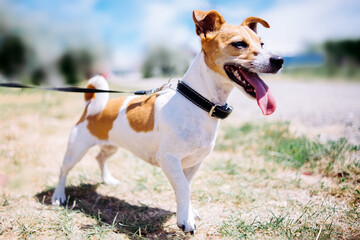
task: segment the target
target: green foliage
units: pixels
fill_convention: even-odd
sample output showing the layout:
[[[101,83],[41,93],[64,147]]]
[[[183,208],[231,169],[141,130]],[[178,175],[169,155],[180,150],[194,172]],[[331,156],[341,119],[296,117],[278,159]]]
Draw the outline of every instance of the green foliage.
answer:
[[[34,70],[31,75],[31,83],[35,85],[40,85],[45,82],[46,78],[46,73],[44,69],[42,68],[38,68]]]
[[[93,58],[89,52],[85,51],[69,51],[65,52],[58,62],[58,67],[59,71],[63,76],[67,84],[71,85],[75,85],[77,84],[86,77],[89,77],[91,74],[91,70]]]
[[[13,35],[9,35],[4,37],[0,43],[0,72],[4,75],[8,77],[12,77],[16,75],[19,71],[23,70],[24,66],[25,66],[26,60],[27,49],[25,44],[21,38]]]
[[[324,43],[324,48],[327,59],[327,64],[331,66],[335,66],[354,65],[354,67],[360,65],[360,39],[355,39],[357,40],[350,40],[332,41],[328,41]]]

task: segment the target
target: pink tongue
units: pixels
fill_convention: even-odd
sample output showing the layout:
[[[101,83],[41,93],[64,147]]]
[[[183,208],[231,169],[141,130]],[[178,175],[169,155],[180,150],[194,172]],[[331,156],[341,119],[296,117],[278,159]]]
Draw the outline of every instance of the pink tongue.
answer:
[[[262,111],[263,115],[269,115],[273,113],[275,111],[276,107],[276,103],[275,99],[270,91],[268,87],[265,83],[258,75],[259,74],[249,72],[241,71],[241,72],[247,81],[255,88],[256,92],[257,103]]]

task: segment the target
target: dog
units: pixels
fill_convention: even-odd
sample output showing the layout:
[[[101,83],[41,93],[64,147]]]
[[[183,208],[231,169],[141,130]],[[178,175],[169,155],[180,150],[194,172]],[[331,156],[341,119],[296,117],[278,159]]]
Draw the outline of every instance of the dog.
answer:
[[[66,203],[65,188],[66,178],[70,170],[83,156],[89,148],[95,145],[100,145],[100,151],[96,158],[101,170],[103,182],[107,184],[115,185],[120,182],[112,176],[107,168],[106,161],[120,147],[127,149],[143,160],[162,169],[175,191],[177,206],[177,226],[185,232],[193,233],[196,228],[195,220],[199,215],[190,203],[190,185],[194,176],[202,164],[204,158],[213,151],[220,120],[231,113],[232,108],[227,105],[226,100],[234,87],[238,88],[251,98],[256,100],[263,114],[268,116],[276,110],[276,102],[270,90],[257,73],[277,73],[282,67],[284,59],[263,49],[263,44],[257,33],[257,23],[269,28],[269,24],[263,19],[255,17],[247,17],[241,25],[229,25],[216,10],[205,11],[193,10],[193,19],[197,34],[201,41],[201,50],[198,54],[178,85],[177,90],[168,88],[149,96],[132,96],[110,99],[108,93],[85,93],[85,109],[80,119],[72,129],[70,135],[66,152],[60,173],[59,182],[52,197],[52,204],[61,205]],[[88,81],[87,89],[109,89],[107,82],[102,76],[95,76]]]

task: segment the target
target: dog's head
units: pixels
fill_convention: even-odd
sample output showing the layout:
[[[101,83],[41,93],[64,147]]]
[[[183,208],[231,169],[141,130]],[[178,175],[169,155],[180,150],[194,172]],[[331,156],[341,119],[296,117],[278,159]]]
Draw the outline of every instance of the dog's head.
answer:
[[[201,11],[195,10],[193,13],[193,19],[195,23],[197,35],[200,37],[206,65],[215,72],[232,81],[239,89],[244,91],[249,97],[257,99],[258,104],[264,115],[270,115],[276,110],[276,104],[275,100],[264,81],[259,77],[257,73],[277,73],[281,68],[284,61],[281,57],[270,53],[263,49],[263,43],[257,33],[257,24],[259,23],[268,29],[270,26],[265,20],[255,17],[249,17],[245,19],[241,25],[234,26],[226,23],[223,17],[216,10],[206,11]]]

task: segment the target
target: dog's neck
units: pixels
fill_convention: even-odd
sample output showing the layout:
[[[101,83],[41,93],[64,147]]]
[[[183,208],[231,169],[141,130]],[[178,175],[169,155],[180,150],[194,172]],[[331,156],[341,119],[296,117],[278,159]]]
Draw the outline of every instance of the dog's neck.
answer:
[[[230,80],[225,78],[219,74],[211,70],[206,64],[204,58],[204,54],[202,50],[195,58],[193,62],[184,76],[182,81],[192,88],[200,94],[215,104],[224,105],[230,93],[234,86]]]

